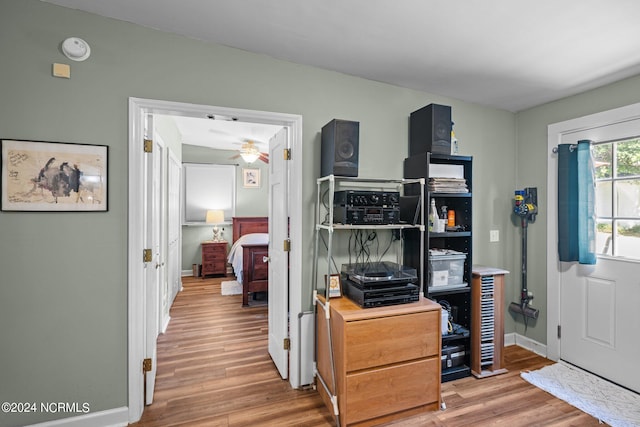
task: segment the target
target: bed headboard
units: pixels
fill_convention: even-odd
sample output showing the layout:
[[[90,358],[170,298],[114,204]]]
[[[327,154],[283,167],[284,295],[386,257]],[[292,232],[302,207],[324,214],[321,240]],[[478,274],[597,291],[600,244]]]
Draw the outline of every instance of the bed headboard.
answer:
[[[233,243],[240,237],[247,234],[256,233],[268,233],[268,217],[233,217]]]

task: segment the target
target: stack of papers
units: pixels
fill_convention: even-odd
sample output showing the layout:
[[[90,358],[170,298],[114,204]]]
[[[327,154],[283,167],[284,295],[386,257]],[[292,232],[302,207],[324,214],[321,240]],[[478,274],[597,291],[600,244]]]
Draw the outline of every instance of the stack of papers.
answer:
[[[469,193],[465,178],[429,178],[428,185],[428,190],[432,192],[457,193]]]
[[[430,256],[439,256],[458,255],[467,255],[463,252],[461,252],[450,249],[430,248],[429,251]]]

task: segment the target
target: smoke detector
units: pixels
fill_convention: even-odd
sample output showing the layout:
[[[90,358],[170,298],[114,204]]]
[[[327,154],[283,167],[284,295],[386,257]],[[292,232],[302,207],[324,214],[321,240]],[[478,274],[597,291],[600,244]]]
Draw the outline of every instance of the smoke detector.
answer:
[[[66,39],[62,43],[62,51],[65,56],[70,59],[74,61],[84,61],[89,57],[91,52],[90,47],[87,42],[80,38],[75,37],[71,37]]]

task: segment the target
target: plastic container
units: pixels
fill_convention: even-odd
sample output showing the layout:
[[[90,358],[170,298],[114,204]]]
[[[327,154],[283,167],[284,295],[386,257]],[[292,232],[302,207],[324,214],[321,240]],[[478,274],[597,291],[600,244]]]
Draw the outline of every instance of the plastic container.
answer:
[[[464,263],[466,259],[466,254],[435,255],[431,254],[429,259],[431,274],[429,286],[432,287],[458,285],[463,285],[464,271]]]

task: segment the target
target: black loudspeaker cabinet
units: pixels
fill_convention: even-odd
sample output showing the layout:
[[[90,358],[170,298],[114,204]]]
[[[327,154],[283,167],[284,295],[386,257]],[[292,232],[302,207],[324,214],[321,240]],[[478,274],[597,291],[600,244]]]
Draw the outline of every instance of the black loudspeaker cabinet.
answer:
[[[359,141],[359,122],[336,119],[334,119],[322,127],[321,138],[321,176],[324,177],[332,174],[337,176],[358,177]]]
[[[443,154],[447,155],[451,154],[451,134],[452,128],[451,107],[437,104],[430,104],[410,114],[409,145],[409,156],[422,153],[429,152],[436,154]]]

